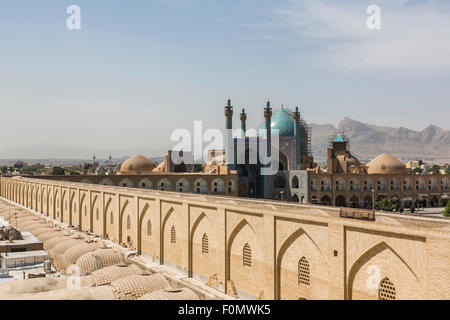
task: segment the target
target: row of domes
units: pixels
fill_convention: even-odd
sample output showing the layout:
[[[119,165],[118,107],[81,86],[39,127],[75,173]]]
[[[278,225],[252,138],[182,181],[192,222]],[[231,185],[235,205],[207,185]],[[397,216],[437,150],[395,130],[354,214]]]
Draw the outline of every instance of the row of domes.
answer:
[[[406,174],[407,171],[403,163],[394,157],[388,154],[384,153],[371,160],[367,165],[368,174]],[[155,163],[151,160],[139,154],[132,157],[126,160],[121,166],[120,170],[123,172],[148,172],[152,171],[156,167]]]

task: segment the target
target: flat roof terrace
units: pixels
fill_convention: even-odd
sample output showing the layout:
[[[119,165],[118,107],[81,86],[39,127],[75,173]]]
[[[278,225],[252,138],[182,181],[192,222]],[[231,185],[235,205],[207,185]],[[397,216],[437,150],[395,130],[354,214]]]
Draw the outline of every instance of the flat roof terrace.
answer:
[[[0,253],[7,253],[22,252],[39,250],[43,250],[43,243],[34,236],[29,232],[22,232],[23,239],[19,240],[14,240],[12,243],[8,240],[0,241]]]

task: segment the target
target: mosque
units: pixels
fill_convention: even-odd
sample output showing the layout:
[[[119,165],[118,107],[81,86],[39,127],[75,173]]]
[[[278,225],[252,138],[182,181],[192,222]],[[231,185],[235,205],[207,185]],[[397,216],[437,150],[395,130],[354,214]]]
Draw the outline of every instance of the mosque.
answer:
[[[73,238],[61,243],[61,252],[54,247],[58,268],[65,269],[71,262],[86,268],[85,276],[108,276],[110,285],[79,289],[75,291],[45,289],[49,292],[39,292],[33,297],[40,299],[77,297],[85,300],[92,295],[114,299],[134,299],[148,295],[141,290],[143,269],[116,264],[123,252],[136,254],[135,262],[143,261],[157,267],[164,265],[187,283],[194,281],[213,291],[215,297],[225,295],[234,299],[298,299],[395,300],[450,299],[450,257],[448,253],[450,242],[450,223],[448,219],[406,215],[358,209],[371,205],[371,201],[385,197],[404,205],[419,202],[427,206],[441,205],[447,201],[450,188],[449,175],[412,175],[400,161],[384,153],[366,164],[359,161],[349,150],[349,139],[339,132],[330,138],[327,170],[323,171],[315,164],[310,151],[311,132],[297,109],[293,112],[283,107],[273,113],[269,102],[264,110],[265,121],[258,137],[246,137],[246,111],[240,114],[242,134],[227,140],[227,149],[211,150],[202,172],[192,172],[189,161],[174,165],[170,152],[159,166],[141,155],[134,156],[123,163],[117,175],[105,176],[94,175],[72,176],[0,177],[0,215],[7,219],[14,210],[21,210],[19,229],[28,230],[41,238],[45,246],[58,243],[61,232],[49,226],[43,230],[42,223],[58,223],[59,228],[98,239],[93,243]],[[278,172],[272,176],[262,175],[256,170],[268,166],[261,159],[272,154],[258,145],[272,145],[277,128],[280,144],[274,150],[279,153]],[[157,281],[163,287],[154,293],[160,298],[176,292],[156,273],[145,287],[152,288]],[[95,271],[89,268],[102,251],[107,251],[104,268]],[[233,108],[230,100],[225,107],[226,129],[233,129]],[[203,291],[198,292],[186,287],[181,288],[185,298],[198,299]],[[375,265],[379,268],[379,274],[372,287],[367,285]],[[117,269],[135,274],[112,281]],[[230,163],[224,150],[234,150]],[[105,242],[114,247],[103,249],[100,244]],[[249,161],[252,154],[257,156],[256,164]],[[245,146],[241,155],[238,143]],[[187,154],[179,152],[178,157],[184,158]]]
[[[244,108],[239,115],[240,121],[240,130],[234,130],[238,133],[232,137],[234,108],[229,99],[225,108],[225,132],[229,133],[225,140],[225,150],[210,150],[201,172],[193,172],[192,155],[188,152],[179,152],[180,165],[172,162],[174,151],[169,150],[163,162],[157,165],[149,159],[141,155],[134,156],[125,161],[116,175],[102,176],[87,175],[77,176],[51,176],[38,178],[108,185],[170,191],[256,198],[356,208],[372,208],[374,202],[385,198],[401,207],[439,207],[447,204],[450,198],[450,175],[413,175],[402,162],[388,154],[381,154],[366,164],[359,161],[349,150],[350,140],[342,133],[337,133],[330,138],[326,170],[322,170],[314,161],[311,150],[311,128],[301,116],[298,107],[293,111],[283,106],[274,112],[269,101],[263,111],[264,120],[256,137],[247,135],[247,115]],[[271,156],[271,146],[278,155],[278,160],[271,166],[279,168],[274,175],[261,175],[261,169],[269,166],[260,160]],[[274,137],[278,138],[278,143],[274,143]]]

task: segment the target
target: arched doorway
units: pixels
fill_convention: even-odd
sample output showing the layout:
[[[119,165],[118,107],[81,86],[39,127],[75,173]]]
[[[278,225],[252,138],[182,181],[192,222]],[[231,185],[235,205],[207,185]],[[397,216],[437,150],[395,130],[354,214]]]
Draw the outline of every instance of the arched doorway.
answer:
[[[430,204],[432,208],[433,207],[438,207],[439,205],[439,200],[435,195],[431,200]]]
[[[350,200],[350,201],[352,208],[359,208],[359,198],[357,196],[353,196]]]
[[[325,205],[326,205],[330,206],[331,204],[331,198],[327,195],[323,196],[320,200],[320,204]]]
[[[338,207],[346,207],[347,205],[345,197],[341,195],[340,195],[336,197],[335,204]]]
[[[297,195],[296,194],[292,197],[292,201],[295,202],[299,202],[299,199]]]
[[[372,202],[372,197],[370,196],[366,196],[364,199],[364,208],[367,209],[372,209],[373,205]]]

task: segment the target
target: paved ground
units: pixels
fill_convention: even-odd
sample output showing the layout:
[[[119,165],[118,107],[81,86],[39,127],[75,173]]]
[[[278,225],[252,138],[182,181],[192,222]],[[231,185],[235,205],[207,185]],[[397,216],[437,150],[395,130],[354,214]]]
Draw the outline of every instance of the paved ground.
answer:
[[[440,217],[447,218],[443,216],[444,207],[439,207],[437,208],[429,208],[417,209],[414,211],[414,215],[418,215],[428,217]],[[405,209],[402,214],[405,215],[410,215],[411,213],[409,209]],[[395,213],[399,213],[397,212],[392,212]]]

